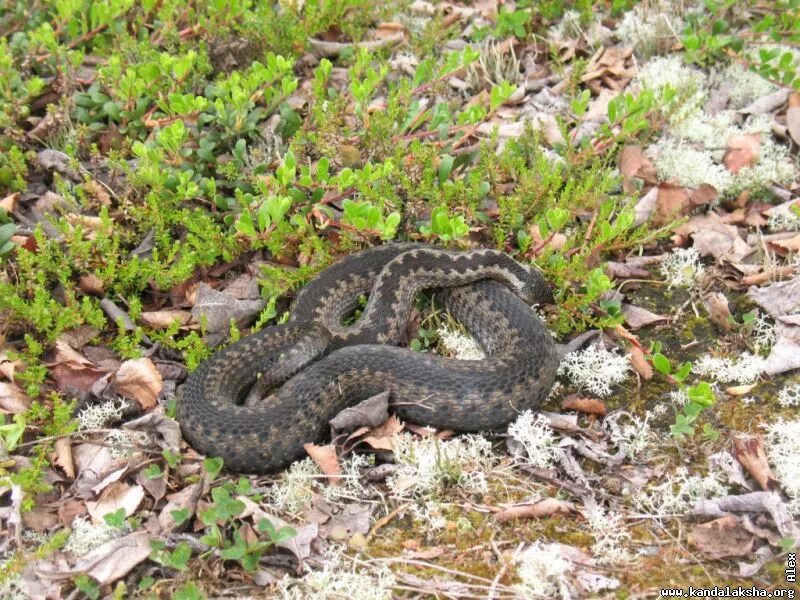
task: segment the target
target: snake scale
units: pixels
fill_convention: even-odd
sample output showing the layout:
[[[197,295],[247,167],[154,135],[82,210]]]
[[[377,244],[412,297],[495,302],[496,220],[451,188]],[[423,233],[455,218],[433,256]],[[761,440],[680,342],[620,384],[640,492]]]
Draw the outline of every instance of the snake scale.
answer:
[[[353,254],[325,269],[297,295],[288,323],[264,328],[214,354],[190,375],[179,394],[178,412],[183,435],[197,451],[223,458],[227,470],[268,474],[282,469],[304,455],[303,444],[324,438],[328,421],[343,409],[388,389],[395,413],[403,420],[460,431],[502,429],[523,410],[536,409],[548,394],[555,378],[558,362],[556,347],[550,333],[527,304],[551,300],[550,290],[537,270],[529,270],[503,253],[492,250],[454,252],[420,244],[389,244]],[[416,352],[397,346],[404,335],[416,295],[422,290],[435,288],[452,316],[469,330],[488,356],[485,360],[469,361]],[[242,401],[256,380],[262,390],[283,383],[275,393],[257,404]],[[356,309],[363,294],[369,295],[360,319],[347,326],[342,321]]]

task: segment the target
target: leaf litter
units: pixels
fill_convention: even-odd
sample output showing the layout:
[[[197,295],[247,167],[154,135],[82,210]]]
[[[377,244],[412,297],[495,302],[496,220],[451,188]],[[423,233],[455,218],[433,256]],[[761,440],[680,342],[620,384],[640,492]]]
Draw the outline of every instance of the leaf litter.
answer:
[[[660,554],[664,526],[685,534],[699,561],[752,560],[738,565],[743,576],[758,580],[766,564],[780,554],[783,540],[800,540],[790,486],[770,466],[770,452],[763,439],[739,437],[741,422],[716,432],[733,447],[713,455],[698,443],[688,447],[688,461],[707,477],[655,464],[667,460],[647,419],[683,409],[689,399],[679,387],[645,408],[619,416],[604,398],[662,374],[652,344],[688,320],[706,320],[714,339],[682,339],[682,346],[700,345],[715,353],[750,348],[740,303],[746,296],[772,319],[773,334],[755,383],[711,391],[728,402],[755,395],[770,403],[766,387],[800,367],[800,287],[795,158],[779,140],[780,123],[798,144],[798,95],[779,88],[736,106],[721,84],[714,88],[706,72],[681,62],[671,74],[668,64],[641,60],[635,44],[619,43],[604,22],[585,29],[566,14],[553,28],[560,66],[541,58],[535,39],[509,39],[499,56],[518,60],[519,87],[495,108],[485,89],[464,100],[464,106],[489,106],[488,118],[462,132],[451,150],[470,152],[490,138],[523,140],[537,128],[548,146],[599,142],[602,127],[621,128],[607,113],[614,98],[636,89],[660,90],[658,76],[682,74],[700,85],[697,106],[715,99],[716,105],[681,116],[696,129],[667,118],[662,139],[645,147],[627,143],[617,155],[622,188],[634,198],[634,223],[658,228],[673,223],[673,246],[643,245],[643,257],[619,255],[603,267],[618,289],[608,306],[617,306],[630,330],[609,327],[610,345],[590,347],[583,360],[571,359],[569,381],[552,395],[570,415],[548,414],[505,438],[518,451],[509,457],[494,438],[431,432],[388,415],[386,394],[347,409],[331,421],[334,444],[306,446],[311,460],[269,479],[200,474],[200,458],[182,443],[177,422],[168,415],[161,369],[170,356],[132,358],[102,345],[94,359],[85,343],[56,339],[47,368],[55,389],[102,407],[98,421],[55,441],[51,490],[36,500],[44,509],[23,513],[19,488],[7,488],[1,509],[3,551],[25,548],[24,530],[79,529],[75,521],[102,528],[111,513],[126,522],[112,537],[76,558],[61,550],[26,564],[19,580],[31,597],[66,597],[76,575],[87,575],[106,590],[155,560],[150,540],[163,535],[173,552],[189,538],[193,563],[216,569],[232,565],[237,579],[268,582],[275,589],[305,588],[329,560],[346,562],[340,571],[384,582],[379,560],[405,557],[422,568],[426,577],[398,568],[389,589],[470,597],[520,597],[539,592],[573,598],[618,588],[624,576],[602,566],[631,564],[651,549],[630,543],[634,526]],[[232,327],[250,325],[267,306],[251,272],[225,283],[209,275],[179,301],[154,303],[136,318],[154,330],[201,327],[208,341],[225,339]],[[48,236],[59,239],[65,234],[52,224],[59,213],[91,240],[106,227],[97,215],[80,212],[54,190],[23,200],[30,216],[22,217],[16,196],[3,199],[4,210],[28,226],[40,224]],[[413,32],[409,24],[383,20],[362,40],[349,40],[334,28],[308,42],[314,57],[344,58],[364,49],[385,51],[398,61]],[[213,538],[214,527],[201,514],[223,506],[234,512],[238,535],[262,541],[261,520],[295,533],[259,557],[257,574],[226,556],[239,556]],[[506,3],[434,4],[416,0],[404,19],[440,18],[468,39],[470,31],[501,26],[512,12]],[[0,407],[6,415],[24,414],[33,403],[17,376],[27,368],[0,347]],[[569,107],[566,85],[573,68],[591,95],[584,120],[570,132],[559,125]],[[38,168],[77,183],[92,172],[60,151],[44,150],[35,155]],[[483,536],[469,520],[484,512],[523,530],[492,527],[502,536],[524,531],[520,547]],[[574,544],[537,545],[543,530],[534,523],[555,517],[582,538]],[[664,281],[651,266],[674,248],[694,251],[697,257],[676,262],[675,282]],[[563,232],[548,236],[532,225],[533,256],[568,243]],[[14,422],[6,417],[0,459],[25,463],[12,436]],[[115,299],[103,298],[102,309],[131,333],[138,325]],[[459,566],[462,553],[478,553],[491,567],[488,579]],[[107,294],[103,280],[89,272],[79,280],[85,294]],[[673,287],[682,305],[654,302],[645,289],[652,284],[656,296]],[[91,196],[100,206],[114,203],[106,188],[89,178]],[[41,118],[27,135],[47,139],[57,122]],[[469,90],[468,74],[459,70],[443,78],[453,89]],[[784,193],[789,199],[777,206],[762,201],[765,188]],[[279,493],[303,498],[295,507],[275,501]],[[181,572],[179,564],[160,564],[159,577]],[[595,355],[620,363],[610,374]],[[376,115],[388,107],[377,100],[365,108]],[[415,527],[415,539],[397,543],[407,527]],[[641,527],[636,511],[644,513],[657,527]],[[154,245],[149,233],[138,254],[147,255]],[[551,460],[540,462],[533,449],[552,452]],[[549,557],[549,568],[536,562],[536,553]],[[425,460],[426,448],[435,448],[436,460]],[[407,63],[408,74],[416,73],[418,59]],[[677,372],[670,369],[666,380],[674,385]],[[422,89],[416,101],[431,101]],[[122,409],[121,396],[134,403]]]

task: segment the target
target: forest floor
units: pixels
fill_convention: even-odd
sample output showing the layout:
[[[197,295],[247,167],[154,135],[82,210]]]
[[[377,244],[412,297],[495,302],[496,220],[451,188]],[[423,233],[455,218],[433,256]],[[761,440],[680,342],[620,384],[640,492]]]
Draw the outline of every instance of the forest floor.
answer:
[[[797,149],[800,142],[800,13],[797,0],[686,2],[619,0],[466,1],[202,0],[6,1],[0,13],[0,598],[502,598],[662,597],[666,591],[730,586],[757,596],[794,597],[795,550],[800,540],[800,207]],[[463,435],[400,421],[378,397],[336,442],[309,439],[308,457],[272,476],[231,475],[220,458],[201,456],[182,439],[176,401],[184,379],[217,349],[286,318],[292,297],[320,271],[344,256],[391,240],[421,241],[452,249],[495,248],[541,270],[553,287],[555,302],[537,310],[560,344],[594,332],[562,359],[558,382],[539,413],[522,412],[508,430]],[[481,350],[454,320],[422,297],[416,305],[408,350],[471,359]]]

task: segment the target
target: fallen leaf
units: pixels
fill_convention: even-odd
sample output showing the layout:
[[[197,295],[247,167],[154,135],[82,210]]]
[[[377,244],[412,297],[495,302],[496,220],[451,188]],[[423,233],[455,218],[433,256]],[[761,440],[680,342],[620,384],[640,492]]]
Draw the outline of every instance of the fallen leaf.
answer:
[[[756,538],[742,526],[739,518],[733,515],[728,515],[707,523],[694,526],[688,536],[688,542],[711,559],[721,559],[736,556],[751,556]]]
[[[361,427],[376,427],[385,421],[389,417],[388,408],[390,392],[386,391],[375,395],[353,406],[340,411],[334,418],[329,421],[331,428],[340,433],[345,433],[353,431]]]
[[[65,389],[71,387],[88,392],[94,384],[108,372],[99,368],[69,345],[65,339],[59,338],[55,344],[55,354],[52,372],[59,389]]]
[[[113,388],[118,394],[137,401],[144,410],[151,408],[155,405],[163,384],[161,376],[149,358],[142,358],[126,361],[121,365],[115,376]]]
[[[102,493],[100,497],[97,501],[87,501],[86,506],[89,513],[95,521],[102,522],[105,515],[116,512],[122,508],[125,512],[125,517],[131,516],[136,510],[141,502],[144,498],[144,490],[141,486],[133,485],[133,486],[121,481],[117,481],[108,486]]]
[[[105,282],[95,274],[89,273],[80,276],[78,284],[81,291],[87,294],[97,296],[103,296],[105,289]]]
[[[149,558],[151,552],[150,543],[150,533],[141,531],[107,542],[79,559],[72,568],[56,571],[49,571],[41,566],[35,570],[44,577],[57,578],[66,578],[81,574],[85,574],[95,579],[100,586],[105,586],[125,576],[139,564]]]
[[[650,278],[650,273],[646,269],[620,262],[608,261],[604,267],[604,271],[607,276],[611,278],[620,280],[625,279],[635,279]]]
[[[336,451],[335,447],[332,445],[319,446],[311,443],[308,443],[303,446],[306,452],[327,477],[329,482],[333,485],[337,485],[341,483],[342,479],[342,471]]]
[[[607,408],[604,402],[598,399],[581,397],[576,394],[571,394],[563,400],[561,405],[563,410],[572,410],[589,414],[604,416],[607,414]]]
[[[721,292],[715,292],[708,295],[705,299],[707,309],[708,309],[710,320],[725,331],[731,331],[733,319],[731,314],[726,296]]]
[[[764,363],[763,369],[766,374],[773,375],[796,369],[800,369],[800,326],[786,324],[780,320],[788,317],[778,317],[775,327],[776,335],[776,341]]]
[[[628,304],[622,304],[621,311],[627,324],[633,329],[637,329],[650,324],[667,321],[668,317],[656,314],[643,308]]]
[[[396,434],[403,430],[404,425],[395,415],[391,415],[386,421],[378,427],[372,430],[369,435],[364,437],[363,441],[376,450],[394,451],[395,447],[394,441]]]
[[[569,515],[577,512],[576,506],[571,502],[560,500],[553,498],[546,498],[535,502],[520,504],[506,508],[495,514],[495,519],[499,522],[506,522],[511,520],[520,519],[543,518],[558,515]]]
[[[194,484],[186,486],[179,491],[169,496],[168,501],[159,514],[158,520],[163,532],[171,532],[184,525],[188,525],[192,519],[186,519],[181,525],[177,525],[173,513],[175,511],[184,511],[188,509],[189,517],[196,513],[198,501],[203,493],[203,481],[201,480]]]
[[[32,400],[20,389],[14,383],[0,382],[0,413],[5,414],[12,414],[23,413],[30,407]]]
[[[56,440],[54,444],[55,456],[55,464],[61,468],[69,479],[75,479],[75,469],[72,454],[72,443],[70,437],[61,437]]]
[[[142,312],[140,316],[141,321],[146,325],[155,329],[165,329],[172,325],[176,320],[182,326],[188,324],[192,317],[191,312],[183,310],[175,310],[167,310]]]
[[[200,322],[201,317],[205,319],[207,330],[211,333],[229,331],[231,318],[235,320],[240,326],[245,325],[254,318],[266,305],[266,301],[261,299],[255,300],[247,300],[239,299],[215,290],[206,284],[202,282],[198,288],[195,303],[191,311],[192,316],[195,322]]]
[[[48,531],[56,527],[59,523],[59,518],[57,513],[39,509],[33,509],[22,514],[22,521],[26,529],[31,529],[37,532],[43,532]]]
[[[792,280],[777,282],[761,288],[751,287],[746,294],[761,307],[765,309],[770,316],[775,317],[790,314],[796,311],[800,306],[800,276],[796,276]]]
[[[677,217],[686,214],[691,206],[688,190],[681,186],[665,183],[656,186],[657,192],[655,207],[655,216],[653,220],[654,225],[663,225],[669,223]]]
[[[658,202],[659,190],[659,186],[654,186],[638,200],[634,208],[634,226],[639,226],[649,221],[656,210]]]
[[[756,115],[769,113],[780,107],[787,102],[789,95],[789,90],[782,88],[775,92],[758,98],[746,107],[738,110],[739,113]]]
[[[723,163],[730,173],[737,173],[742,169],[746,167],[752,166],[757,163],[761,139],[761,133],[751,133],[731,136],[728,140],[726,146],[726,152],[723,158]]]
[[[746,385],[734,386],[729,387],[724,390],[726,394],[738,397],[747,395],[758,384],[750,384]]]
[[[628,352],[631,357],[631,365],[634,369],[643,379],[648,380],[652,379],[654,373],[652,365],[645,357],[643,350],[637,346],[633,346],[628,349]]]
[[[778,482],[771,470],[765,451],[763,444],[763,440],[759,437],[741,436],[734,436],[732,439],[732,454],[747,471],[756,481],[763,490],[768,491],[774,491],[780,489]]]
[[[800,106],[797,102],[798,96],[797,92],[792,92],[789,97],[789,106],[786,112],[786,117],[787,127],[790,135],[795,144],[800,144]]]
[[[87,512],[86,507],[84,502],[74,498],[68,498],[59,502],[58,515],[60,523],[65,527],[71,527],[73,521],[76,517],[85,515]]]
[[[276,529],[280,529],[286,526],[292,527],[296,532],[295,536],[287,540],[278,543],[277,546],[290,551],[297,559],[301,567],[304,560],[311,555],[311,543],[319,537],[319,527],[316,523],[300,526],[293,525],[279,517],[265,511],[251,499],[245,496],[236,497],[245,504],[245,512],[238,517],[252,516],[255,524],[263,518],[269,520]]]
[[[175,453],[179,451],[182,439],[179,424],[173,419],[157,412],[153,412],[123,424],[121,428],[129,430],[144,432],[148,434],[152,442],[159,448]]]

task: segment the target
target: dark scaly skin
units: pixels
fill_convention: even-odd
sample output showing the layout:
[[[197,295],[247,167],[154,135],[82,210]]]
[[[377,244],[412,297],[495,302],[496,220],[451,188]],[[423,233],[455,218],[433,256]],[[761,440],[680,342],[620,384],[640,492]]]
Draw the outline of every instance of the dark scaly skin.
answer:
[[[388,389],[397,416],[410,421],[460,431],[498,430],[513,420],[523,409],[536,410],[552,388],[558,364],[556,347],[548,330],[521,297],[538,302],[550,300],[549,291],[539,272],[529,272],[503,253],[483,250],[455,253],[421,245],[397,244],[367,250],[344,259],[320,273],[297,297],[290,323],[263,329],[215,354],[190,376],[180,393],[179,416],[184,437],[199,451],[223,458],[227,470],[268,474],[282,469],[304,455],[303,444],[321,439],[327,432],[329,420],[343,409]],[[466,361],[415,352],[388,344],[397,344],[405,328],[414,297],[421,288],[443,288],[438,293],[454,317],[468,328],[489,356],[481,361]],[[268,373],[271,379],[290,379],[266,402],[253,406],[237,405],[259,373]],[[355,308],[359,294],[371,293],[361,319],[351,327],[341,326],[342,317]]]

